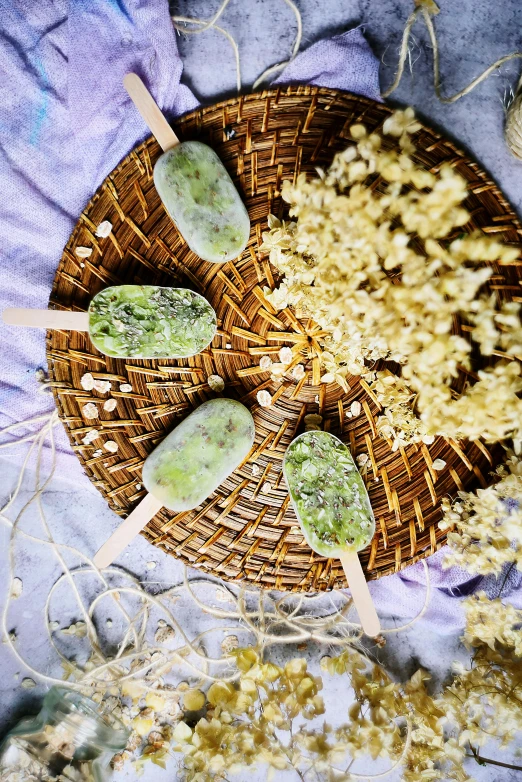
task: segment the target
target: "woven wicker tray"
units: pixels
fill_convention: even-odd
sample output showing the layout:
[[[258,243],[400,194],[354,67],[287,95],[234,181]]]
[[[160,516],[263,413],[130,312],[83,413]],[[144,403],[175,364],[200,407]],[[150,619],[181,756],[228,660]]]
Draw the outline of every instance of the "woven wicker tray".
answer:
[[[163,509],[143,532],[150,542],[187,563],[231,580],[247,580],[262,587],[298,591],[319,591],[346,586],[339,561],[319,557],[308,549],[296,524],[280,468],[286,446],[302,428],[305,412],[321,412],[327,428],[347,442],[354,454],[368,453],[372,462],[366,479],[378,529],[372,544],[360,555],[369,580],[399,570],[434,552],[446,539],[438,527],[441,497],[491,482],[490,472],[501,453],[481,445],[438,438],[434,444],[395,452],[376,434],[375,421],[379,408],[357,378],[351,378],[348,395],[335,384],[320,385],[317,368],[308,360],[305,380],[276,385],[258,367],[260,356],[295,342],[296,335],[313,333],[314,323],[298,323],[290,311],[275,313],[263,297],[262,287],[274,285],[274,271],[259,248],[268,213],[285,214],[279,191],[283,180],[328,164],[335,153],[349,143],[349,125],[362,121],[372,130],[380,127],[390,111],[387,107],[354,95],[319,88],[293,87],[246,96],[195,111],[175,124],[181,139],[201,138],[215,149],[234,178],[248,207],[252,224],[250,243],[240,258],[222,266],[203,262],[189,250],[163,209],[152,180],[152,168],[161,150],[152,138],[131,152],[104,182],[82,214],[68,242],[55,277],[51,306],[84,311],[93,295],[107,285],[127,283],[189,286],[202,293],[218,312],[219,334],[204,354],[185,360],[127,362],[101,356],[82,333],[49,332],[46,352],[57,406],[73,447],[89,477],[115,512],[124,517],[144,494],[140,484],[143,459],[174,426],[195,407],[214,395],[205,380],[213,372],[226,379],[226,394],[240,399],[253,411],[257,440],[248,460],[196,511],[176,514]],[[496,186],[466,154],[428,127],[416,133],[417,159],[433,172],[448,161],[470,182],[466,205],[472,216],[465,230],[481,229],[509,242],[519,242],[522,226]],[[490,287],[500,296],[520,297],[520,261],[496,269]],[[118,406],[111,414],[102,410],[104,395],[83,390],[79,379],[89,370],[96,378],[110,379]],[[118,453],[92,456],[101,441],[85,447],[81,439],[93,426],[103,429],[103,437],[119,443]],[[82,418],[82,406],[90,400],[100,407],[99,421]],[[255,396],[260,387],[273,393],[273,406],[260,409]],[[107,219],[115,226],[109,238],[96,239],[95,226]],[[344,413],[356,398],[364,408],[358,418],[348,419]],[[77,246],[93,247],[92,255],[83,261],[74,254]],[[446,460],[446,469],[436,473],[431,464],[437,457]],[[119,392],[121,383],[131,383],[132,393]],[[467,378],[462,373],[455,387],[457,394]]]

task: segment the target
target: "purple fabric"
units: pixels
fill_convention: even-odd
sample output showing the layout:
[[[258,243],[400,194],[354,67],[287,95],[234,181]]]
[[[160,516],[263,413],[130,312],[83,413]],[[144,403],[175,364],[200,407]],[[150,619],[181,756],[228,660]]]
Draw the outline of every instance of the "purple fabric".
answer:
[[[129,71],[137,71],[150,86],[161,108],[172,117],[194,108],[198,101],[180,82],[182,67],[166,0],[41,0],[12,0],[3,7],[0,19],[0,84],[2,112],[0,119],[0,264],[0,310],[7,306],[46,307],[57,263],[69,235],[81,211],[103,179],[134,146],[149,134],[122,87],[122,76]],[[318,42],[299,55],[277,79],[277,83],[299,82],[354,91],[379,101],[378,63],[359,27],[340,36]],[[34,371],[45,364],[44,332],[15,329],[0,325],[0,428],[52,409],[52,401],[39,393]],[[457,595],[477,588],[480,581],[457,569],[442,572],[440,552],[428,560],[432,584],[438,595],[431,600],[427,620],[442,633],[451,631],[463,623]],[[403,617],[413,616],[424,603],[424,568],[420,564],[370,585],[380,613]],[[61,427],[58,431],[59,465],[73,480],[87,481]],[[520,599],[520,581],[511,583]],[[20,461],[24,450],[9,452]]]

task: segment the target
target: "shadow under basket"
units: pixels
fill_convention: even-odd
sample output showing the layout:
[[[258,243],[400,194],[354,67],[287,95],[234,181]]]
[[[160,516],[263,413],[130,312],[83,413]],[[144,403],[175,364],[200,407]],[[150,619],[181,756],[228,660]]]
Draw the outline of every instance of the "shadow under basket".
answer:
[[[316,326],[311,321],[298,321],[290,310],[275,312],[264,297],[263,288],[274,286],[275,272],[259,249],[269,212],[283,218],[286,209],[279,192],[284,181],[329,165],[335,153],[352,143],[349,127],[362,121],[370,131],[379,130],[392,110],[360,96],[314,87],[287,87],[233,99],[192,112],[174,124],[181,140],[200,139],[214,148],[233,178],[248,208],[252,226],[248,246],[238,259],[220,266],[203,262],[188,247],[165,212],[154,186],[152,172],[161,149],[152,137],[132,151],[105,180],[80,217],[65,249],[54,280],[51,307],[85,311],[93,295],[107,286],[128,283],[188,287],[204,295],[217,312],[219,329],[210,347],[196,357],[179,360],[120,360],[100,355],[83,332],[48,332],[47,355],[55,400],[72,445],[90,479],[116,513],[124,518],[144,495],[140,477],[144,459],[171,429],[198,405],[215,395],[206,382],[213,373],[225,379],[225,395],[241,400],[255,416],[256,442],[247,460],[197,510],[176,514],[163,508],[143,531],[149,541],[187,564],[223,578],[266,588],[299,592],[323,591],[347,586],[339,561],[317,556],[303,541],[282,475],[282,461],[286,447],[303,428],[306,413],[320,412],[326,428],[348,444],[354,456],[365,452],[369,457],[366,481],[376,520],[376,536],[360,557],[369,580],[393,573],[435,552],[446,540],[439,527],[442,497],[488,485],[503,452],[499,447],[440,438],[431,445],[412,446],[393,452],[388,442],[377,435],[375,421],[380,409],[359,378],[349,378],[349,394],[335,384],[320,384],[318,364],[305,359],[306,377],[277,384],[258,367],[261,355],[275,356],[283,345],[308,344]],[[423,126],[414,136],[416,162],[434,172],[448,162],[468,181],[469,195],[464,203],[472,218],[461,231],[481,230],[509,243],[519,243],[522,228],[497,186],[463,151],[431,129]],[[496,266],[489,285],[500,300],[522,296],[520,262],[509,266]],[[80,381],[85,372],[109,381],[118,406],[111,413],[103,410],[105,395],[83,389]],[[106,438],[118,442],[118,452],[93,456]],[[260,407],[255,396],[262,388],[274,395],[271,407]],[[100,417],[88,421],[81,412],[87,401],[97,405]],[[96,238],[96,226],[108,219],[114,228],[107,238]],[[81,440],[92,427],[101,430],[102,438],[87,446]],[[362,404],[361,414],[349,420],[345,415],[354,399]],[[78,257],[77,247],[93,248],[89,258]],[[436,472],[431,464],[438,458],[447,462],[443,470]],[[454,388],[463,389],[467,378],[462,372]],[[132,392],[119,391],[122,384],[130,384]]]

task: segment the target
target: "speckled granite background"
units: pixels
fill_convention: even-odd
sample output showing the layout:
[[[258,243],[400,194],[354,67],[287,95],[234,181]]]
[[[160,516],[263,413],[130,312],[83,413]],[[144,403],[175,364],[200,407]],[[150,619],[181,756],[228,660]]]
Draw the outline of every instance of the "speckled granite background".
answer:
[[[511,157],[502,138],[504,94],[516,83],[520,65],[518,61],[505,67],[469,96],[450,106],[442,106],[434,96],[431,77],[431,54],[425,29],[420,22],[413,30],[416,43],[412,51],[413,75],[407,74],[391,101],[413,105],[422,118],[447,133],[471,152],[497,181],[520,214],[522,210],[522,164]],[[435,22],[439,38],[444,90],[450,94],[460,89],[496,58],[522,46],[522,0],[493,3],[482,0],[439,0],[441,11]],[[392,81],[402,30],[414,3],[404,0],[297,0],[303,16],[304,34],[302,48],[324,36],[342,31],[363,22],[366,34],[383,63],[380,74],[384,88]],[[280,0],[232,0],[219,23],[233,34],[240,46],[244,90],[265,67],[286,57],[293,43],[296,22],[290,9]],[[16,627],[24,650],[38,667],[56,674],[60,669],[44,643],[37,595],[45,595],[60,569],[40,551],[21,545],[19,574],[27,587],[11,613],[10,627]],[[80,543],[88,533],[90,546],[101,544],[105,533],[116,521],[99,494],[87,482],[83,490],[68,482],[66,475],[55,478],[45,499],[47,511],[62,540]],[[185,81],[204,103],[234,93],[235,77],[232,53],[226,40],[213,30],[199,36],[179,36],[179,46],[185,62]],[[436,638],[421,622],[410,632],[391,638],[386,648],[376,653],[398,679],[406,678],[420,665],[429,668],[438,684],[448,675],[451,663],[458,654],[458,636]],[[36,705],[45,687],[29,691],[20,690],[20,679],[28,674],[4,647],[0,647],[0,736],[20,715]],[[178,583],[183,573],[175,560],[152,548],[140,537],[128,557],[130,570],[145,580]],[[218,6],[217,0],[178,0],[171,5],[174,13],[208,18]],[[468,772],[482,782],[515,782],[519,773],[492,767],[479,768],[472,760]],[[0,499],[3,503],[15,485],[16,472],[5,453],[0,462]],[[73,605],[61,600],[53,618],[60,619],[64,626],[80,617]],[[166,774],[155,767],[146,771],[141,780],[177,779],[175,762]],[[9,531],[0,525],[0,547],[4,557]],[[4,558],[0,567],[0,595],[5,596]],[[248,779],[265,780],[267,771],[260,769],[257,775],[248,772]],[[327,703],[340,695],[326,688],[325,696]],[[132,780],[135,774],[129,770],[116,778]],[[318,659],[318,649],[308,649],[309,659]],[[295,774],[278,774],[278,780],[295,779]],[[152,560],[157,563],[152,576],[146,565]],[[358,766],[359,773],[374,773],[375,769]],[[187,632],[197,632],[187,616]],[[392,782],[399,782],[401,774],[387,777]],[[28,520],[28,529],[37,525],[36,518]],[[502,760],[509,763],[509,755],[503,752]],[[27,481],[26,490],[31,491],[31,480]]]

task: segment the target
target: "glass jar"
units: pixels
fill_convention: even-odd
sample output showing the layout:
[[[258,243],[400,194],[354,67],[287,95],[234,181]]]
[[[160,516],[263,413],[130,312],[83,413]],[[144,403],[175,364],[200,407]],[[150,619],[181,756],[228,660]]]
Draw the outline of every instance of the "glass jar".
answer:
[[[128,740],[129,732],[119,720],[110,715],[102,714],[97,704],[73,690],[65,687],[53,687],[45,696],[40,713],[34,717],[22,719],[0,744],[0,779],[4,782],[30,782],[34,780],[48,782],[69,782],[102,782],[109,777],[109,762],[113,756],[124,749]]]

